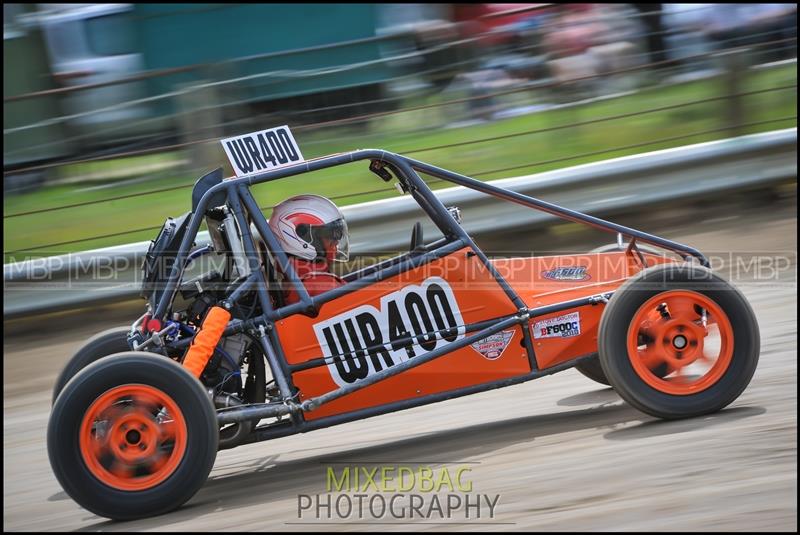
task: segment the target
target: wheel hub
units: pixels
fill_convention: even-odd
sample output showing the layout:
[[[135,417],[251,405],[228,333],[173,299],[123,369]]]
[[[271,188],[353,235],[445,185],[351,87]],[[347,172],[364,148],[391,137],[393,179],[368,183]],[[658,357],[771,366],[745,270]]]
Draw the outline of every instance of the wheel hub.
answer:
[[[176,403],[162,391],[145,385],[124,385],[109,390],[95,401],[86,412],[81,425],[80,446],[83,459],[92,474],[104,484],[120,490],[143,490],[164,481],[177,467],[186,447],[186,423]],[[157,422],[157,415],[168,414],[168,419]]]
[[[733,342],[732,329],[728,318],[716,303],[701,293],[688,290],[669,290],[656,295],[643,303],[632,319],[628,337],[628,354],[637,374],[650,386],[662,392],[677,395],[686,395],[701,391],[713,384],[721,377],[731,360]],[[716,336],[710,343],[707,338],[710,334],[708,324],[713,324],[713,330]],[[697,362],[698,366],[687,371],[687,367]],[[665,375],[655,370],[666,370]],[[705,354],[707,349],[711,355]]]
[[[110,447],[115,456],[125,463],[135,465],[152,461],[158,453],[158,444],[159,430],[153,418],[146,409],[136,407],[112,424],[110,439]]]
[[[662,319],[650,328],[660,333],[656,338],[657,349],[672,370],[688,366],[702,356],[704,335],[702,327],[684,319]]]

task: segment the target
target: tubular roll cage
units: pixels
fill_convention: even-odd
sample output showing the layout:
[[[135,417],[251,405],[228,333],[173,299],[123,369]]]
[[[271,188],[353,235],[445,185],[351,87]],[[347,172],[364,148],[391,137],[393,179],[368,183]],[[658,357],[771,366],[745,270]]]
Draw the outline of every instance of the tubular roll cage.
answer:
[[[225,180],[208,189],[196,205],[163,291],[159,297],[153,317],[164,320],[174,298],[190,254],[190,250],[212,199],[219,199],[223,191],[241,232],[244,251],[250,268],[250,275],[235,288],[225,301],[232,303],[254,288],[263,312],[261,316],[247,320],[233,319],[226,328],[222,336],[244,332],[259,340],[284,403],[253,404],[218,410],[218,421],[222,424],[290,415],[289,421],[280,419],[277,423],[258,427],[244,443],[293,434],[522,382],[567,369],[593,355],[586,355],[544,370],[538,370],[529,329],[522,327],[523,340],[531,367],[529,374],[436,394],[432,394],[309,421],[303,418],[303,412],[425,363],[515,325],[524,325],[532,318],[580,306],[596,305],[609,299],[613,291],[536,308],[528,309],[522,300],[422,179],[419,172],[502,199],[631,239],[629,250],[636,250],[636,240],[676,253],[689,262],[694,257],[705,267],[710,267],[706,256],[691,247],[502,188],[416,160],[379,149],[364,149],[324,157],[273,170]],[[322,305],[337,298],[447,255],[465,247],[472,250],[517,308],[516,314],[464,326],[468,336],[410,360],[385,369],[373,375],[299,404],[292,401],[299,393],[291,379],[292,372],[324,365],[333,357],[315,359],[303,364],[289,366],[274,328],[274,322],[295,314],[315,316]],[[346,276],[344,285],[314,297],[309,295],[249,190],[249,186],[364,160],[371,160],[370,169],[387,182],[392,178],[385,168],[391,170],[405,191],[413,197],[443,234],[444,238],[424,247],[418,255],[406,254],[383,261]],[[269,296],[267,275],[262,267],[246,214],[250,217],[277,265],[299,296],[297,303],[275,308]],[[179,346],[189,345],[191,338],[177,342]]]

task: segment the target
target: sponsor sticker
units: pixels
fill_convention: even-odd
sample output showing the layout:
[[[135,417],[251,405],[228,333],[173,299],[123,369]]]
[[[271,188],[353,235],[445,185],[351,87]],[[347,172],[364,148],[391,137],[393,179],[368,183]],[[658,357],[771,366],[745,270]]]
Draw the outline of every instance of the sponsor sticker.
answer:
[[[262,172],[295,164],[304,161],[302,154],[288,126],[283,126],[229,138],[222,139],[221,143],[237,177],[257,172]]]
[[[440,277],[429,277],[419,285],[409,285],[382,297],[378,308],[371,305],[363,305],[313,325],[317,340],[322,350],[334,382],[339,386],[351,384],[395,365],[452,343],[464,337],[464,328],[461,313],[452,290],[448,283]]]
[[[545,338],[564,338],[578,336],[581,332],[579,311],[568,314],[535,322],[532,329],[534,338],[538,339]]]
[[[470,345],[472,348],[489,360],[494,360],[500,357],[508,345],[514,334],[514,330],[507,330],[494,334]]]
[[[590,275],[586,271],[588,267],[582,266],[574,266],[570,267],[558,267],[541,273],[547,279],[563,281],[580,281],[589,279]]]

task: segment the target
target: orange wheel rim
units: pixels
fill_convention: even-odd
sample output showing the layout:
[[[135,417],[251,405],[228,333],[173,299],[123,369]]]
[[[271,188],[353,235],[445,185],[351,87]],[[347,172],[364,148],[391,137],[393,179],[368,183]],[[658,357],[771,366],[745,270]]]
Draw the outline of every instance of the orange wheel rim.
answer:
[[[716,384],[728,369],[732,360],[734,339],[731,324],[727,316],[715,302],[703,294],[688,290],[674,290],[660,293],[650,299],[641,306],[634,316],[627,333],[627,349],[629,358],[636,373],[649,386],[663,393],[675,395],[691,395],[702,391]]]
[[[126,491],[139,491],[154,487],[167,479],[176,469],[184,455],[187,443],[187,427],[182,413],[172,398],[160,390],[147,385],[129,384],[110,389],[97,398],[85,413],[80,427],[79,444],[82,459],[91,473],[103,483],[113,488]]]

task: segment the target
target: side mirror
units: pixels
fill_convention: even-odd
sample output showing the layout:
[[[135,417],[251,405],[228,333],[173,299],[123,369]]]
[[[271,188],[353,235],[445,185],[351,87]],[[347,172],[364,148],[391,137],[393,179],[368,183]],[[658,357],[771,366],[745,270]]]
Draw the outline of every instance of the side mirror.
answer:
[[[410,253],[418,252],[422,247],[424,245],[423,230],[421,223],[418,220],[414,225],[411,236],[411,240],[409,250]]]
[[[457,207],[453,206],[451,207],[447,207],[447,210],[457,223],[460,225],[462,221],[462,217],[460,209]]]

